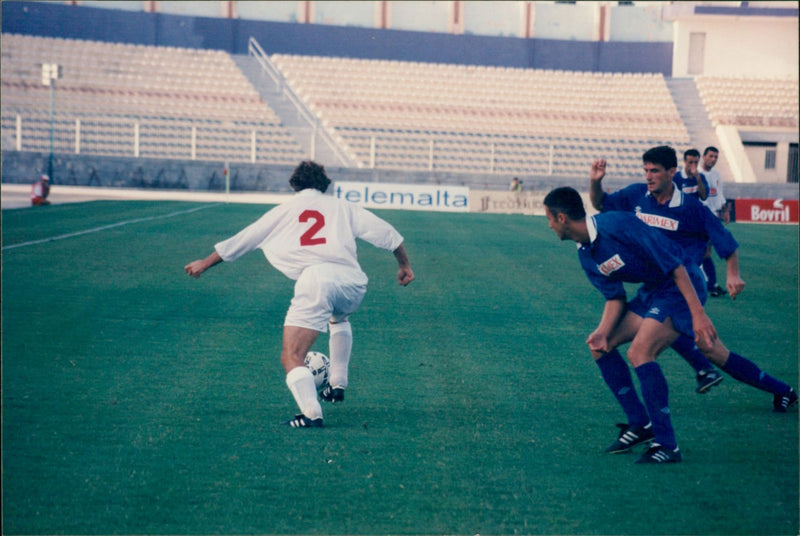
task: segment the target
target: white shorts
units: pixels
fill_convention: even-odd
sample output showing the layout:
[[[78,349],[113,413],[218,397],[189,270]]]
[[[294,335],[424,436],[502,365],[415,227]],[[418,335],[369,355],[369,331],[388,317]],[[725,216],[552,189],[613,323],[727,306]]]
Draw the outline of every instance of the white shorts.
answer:
[[[296,282],[293,297],[283,325],[301,327],[327,333],[329,319],[335,322],[342,322],[359,307],[366,293],[367,277],[362,271],[346,266],[328,263],[306,268]]]

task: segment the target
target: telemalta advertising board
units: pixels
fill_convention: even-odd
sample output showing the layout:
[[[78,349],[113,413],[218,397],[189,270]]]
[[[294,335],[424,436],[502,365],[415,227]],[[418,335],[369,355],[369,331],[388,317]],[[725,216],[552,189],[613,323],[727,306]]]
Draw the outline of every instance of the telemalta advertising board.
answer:
[[[797,224],[799,220],[799,204],[798,200],[769,199],[735,199],[735,222],[741,222],[783,224]]]
[[[469,187],[442,185],[403,184],[352,182],[337,182],[333,186],[333,196],[370,208],[400,209],[411,210],[458,212],[469,212]]]

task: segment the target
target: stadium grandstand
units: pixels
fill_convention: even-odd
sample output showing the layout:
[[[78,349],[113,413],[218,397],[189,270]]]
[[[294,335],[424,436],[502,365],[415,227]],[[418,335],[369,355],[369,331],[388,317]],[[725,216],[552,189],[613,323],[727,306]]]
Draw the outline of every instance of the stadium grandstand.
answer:
[[[27,182],[37,161],[23,156],[55,154],[62,166],[77,168],[89,157],[94,168],[120,164],[153,170],[167,162],[286,166],[311,157],[330,167],[386,173],[395,179],[405,173],[438,174],[438,180],[474,185],[473,175],[488,189],[504,189],[509,177],[582,177],[591,158],[608,158],[618,179],[635,180],[641,175],[640,155],[648,147],[665,143],[679,150],[715,144],[723,149],[720,171],[727,182],[797,182],[798,111],[797,51],[785,53],[790,57],[731,70],[737,59],[731,56],[721,68],[714,61],[717,47],[730,45],[732,31],[746,42],[766,31],[796,33],[797,9],[773,2],[689,3],[676,8],[669,3],[591,2],[587,3],[513,2],[515,10],[501,10],[507,32],[481,36],[479,2],[447,2],[447,13],[430,13],[430,19],[444,18],[442,30],[399,29],[410,3],[368,2],[347,14],[342,2],[274,2],[274,13],[258,12],[247,2],[194,2],[195,6],[165,2],[82,2],[77,5],[4,1],[2,27],[2,133],[4,182]],[[701,66],[697,65],[696,29],[708,25]],[[633,35],[629,24],[649,15],[650,25]],[[578,22],[569,30],[554,33],[565,15]],[[738,32],[742,15],[751,15],[749,33]],[[366,4],[375,13],[372,29],[361,12]],[[730,31],[713,30],[719,21],[731,23]],[[45,80],[44,65],[59,66]]]
[[[25,150],[48,151],[50,90],[41,83],[40,65],[49,61],[62,67],[63,77],[58,80],[58,99],[56,151],[93,155],[156,158],[247,161],[292,165],[304,156],[301,148],[271,109],[263,103],[255,89],[238,68],[229,54],[219,51],[134,45],[8,34],[3,36],[2,88],[4,133],[16,129],[16,118],[24,119]],[[260,151],[257,155],[251,152],[251,139],[257,140]],[[139,142],[134,148],[134,131]]]
[[[358,166],[518,174],[526,172],[567,175],[583,171],[585,161],[601,154],[621,163],[619,173],[636,176],[639,172],[641,147],[657,144],[687,145],[690,139],[661,74],[580,72],[281,55],[272,58],[302,101],[332,130]]]

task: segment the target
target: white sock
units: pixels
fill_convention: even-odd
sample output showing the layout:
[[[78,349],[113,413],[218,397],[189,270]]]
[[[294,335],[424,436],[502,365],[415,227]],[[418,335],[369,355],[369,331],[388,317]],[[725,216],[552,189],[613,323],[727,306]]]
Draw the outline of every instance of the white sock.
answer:
[[[305,366],[293,368],[286,376],[286,383],[296,402],[301,412],[309,419],[315,419],[322,418],[322,409],[317,397],[317,391],[312,372]]]
[[[330,365],[329,374],[329,384],[333,387],[337,387],[346,388],[348,384],[348,370],[353,341],[351,324],[347,321],[342,323],[330,324],[329,329],[330,334],[329,339],[329,351]]]

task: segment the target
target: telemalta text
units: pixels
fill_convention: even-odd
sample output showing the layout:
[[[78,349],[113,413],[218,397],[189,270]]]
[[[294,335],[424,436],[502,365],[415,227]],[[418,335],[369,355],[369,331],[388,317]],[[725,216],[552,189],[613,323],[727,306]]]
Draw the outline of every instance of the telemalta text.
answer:
[[[367,207],[376,208],[446,211],[469,211],[469,189],[465,187],[423,185],[402,185],[379,183],[336,182],[333,193],[335,197]]]

